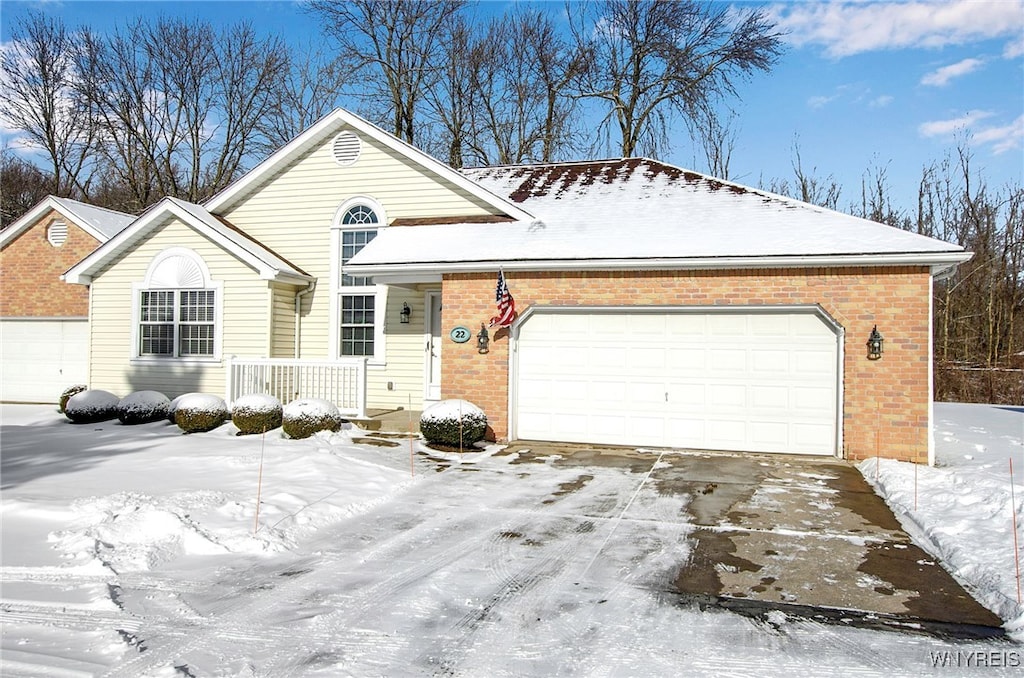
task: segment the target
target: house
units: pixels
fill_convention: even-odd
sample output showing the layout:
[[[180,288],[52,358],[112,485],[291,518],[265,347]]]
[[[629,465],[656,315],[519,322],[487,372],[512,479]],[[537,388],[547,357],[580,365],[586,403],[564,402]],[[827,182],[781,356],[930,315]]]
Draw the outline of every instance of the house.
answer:
[[[67,286],[60,278],[64,272],[134,220],[133,216],[68,199],[48,196],[0,233],[0,355],[2,359],[2,379],[0,383],[0,400],[8,402],[57,402],[63,389],[70,385],[86,382],[88,358],[88,291],[84,288]]]
[[[485,409],[495,437],[726,450],[834,455],[856,459],[876,455],[921,461],[931,459],[931,284],[970,257],[961,247],[645,159],[453,170],[349,112],[337,109],[201,206],[167,198],[66,273],[67,281],[91,286],[90,385],[118,392],[154,387],[172,396],[185,391],[270,392],[282,398],[329,396],[353,417],[370,408],[420,408],[441,398],[465,398]],[[490,328],[500,270],[512,292],[518,315],[510,327]]]

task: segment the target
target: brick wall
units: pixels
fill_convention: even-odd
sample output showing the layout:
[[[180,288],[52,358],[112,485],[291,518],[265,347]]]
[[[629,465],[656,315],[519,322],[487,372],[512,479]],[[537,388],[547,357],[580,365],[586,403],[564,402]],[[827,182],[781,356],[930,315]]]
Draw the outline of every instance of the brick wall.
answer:
[[[50,211],[35,224],[24,231],[5,246],[0,253],[0,317],[86,317],[88,313],[88,290],[85,286],[67,284],[59,278],[62,274],[89,254],[101,243],[55,211]],[[47,240],[47,229],[53,221],[62,221],[68,225],[68,238],[62,246],[54,247]]]
[[[881,456],[926,463],[928,446],[929,298],[932,280],[926,267],[876,267],[866,268],[763,269],[739,271],[513,273],[506,276],[520,314],[532,305],[622,306],[627,305],[773,305],[820,304],[845,330],[843,438],[846,457],[856,459]],[[491,331],[491,353],[479,355],[474,341],[464,344],[446,343],[442,371],[442,391],[445,398],[466,398],[484,409],[499,440],[508,436],[508,330]],[[496,273],[445,275],[443,285],[443,328],[465,325],[475,332],[495,313],[494,292]],[[884,357],[876,362],[866,359],[866,341],[875,323],[885,338]]]

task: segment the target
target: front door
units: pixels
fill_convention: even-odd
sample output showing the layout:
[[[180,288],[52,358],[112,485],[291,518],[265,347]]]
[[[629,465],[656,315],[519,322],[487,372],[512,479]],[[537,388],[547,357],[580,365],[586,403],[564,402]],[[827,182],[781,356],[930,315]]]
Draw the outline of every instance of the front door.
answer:
[[[443,344],[441,316],[442,308],[440,291],[426,293],[427,324],[425,331],[426,338],[425,401],[439,401],[441,397],[441,360]]]

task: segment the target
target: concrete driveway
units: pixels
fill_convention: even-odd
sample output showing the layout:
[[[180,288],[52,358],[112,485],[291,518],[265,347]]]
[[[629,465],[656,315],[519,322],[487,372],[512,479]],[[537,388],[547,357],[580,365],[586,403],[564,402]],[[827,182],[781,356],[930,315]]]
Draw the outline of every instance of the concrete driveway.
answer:
[[[884,502],[851,464],[837,460],[797,456],[686,452],[665,453],[652,472],[652,452],[549,443],[516,442],[501,453],[518,455],[523,462],[560,457],[554,465],[625,467],[638,474],[651,472],[648,481],[662,494],[683,496],[694,547],[687,561],[680,564],[675,583],[677,592],[701,605],[722,607],[746,614],[764,616],[774,610],[840,624],[922,630],[955,639],[1002,636],[1001,619],[975,601],[935,560],[913,543]]]

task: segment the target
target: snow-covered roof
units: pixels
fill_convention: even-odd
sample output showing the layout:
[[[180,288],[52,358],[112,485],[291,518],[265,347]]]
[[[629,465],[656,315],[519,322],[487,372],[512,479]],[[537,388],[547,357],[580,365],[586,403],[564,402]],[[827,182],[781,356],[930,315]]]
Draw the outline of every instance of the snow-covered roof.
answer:
[[[89,284],[93,276],[109,262],[125,253],[154,228],[175,217],[228,250],[240,260],[256,269],[262,278],[287,282],[311,282],[314,278],[267,248],[226,221],[212,214],[202,206],[179,199],[168,197],[153,206],[137,219],[134,223],[66,272],[64,278],[70,283]]]
[[[51,210],[57,211],[80,228],[88,233],[100,243],[104,243],[128,226],[136,216],[66,198],[60,198],[52,195],[46,197],[0,233],[0,245],[6,244],[35,223]]]
[[[505,195],[537,217],[533,220],[498,224],[457,224],[384,229],[348,264],[361,267],[363,274],[383,276],[424,272],[508,269],[643,268],[919,264],[942,270],[971,257],[959,246],[770,193],[721,180],[648,159],[619,159],[588,162],[472,168],[462,171],[490,192]]]

